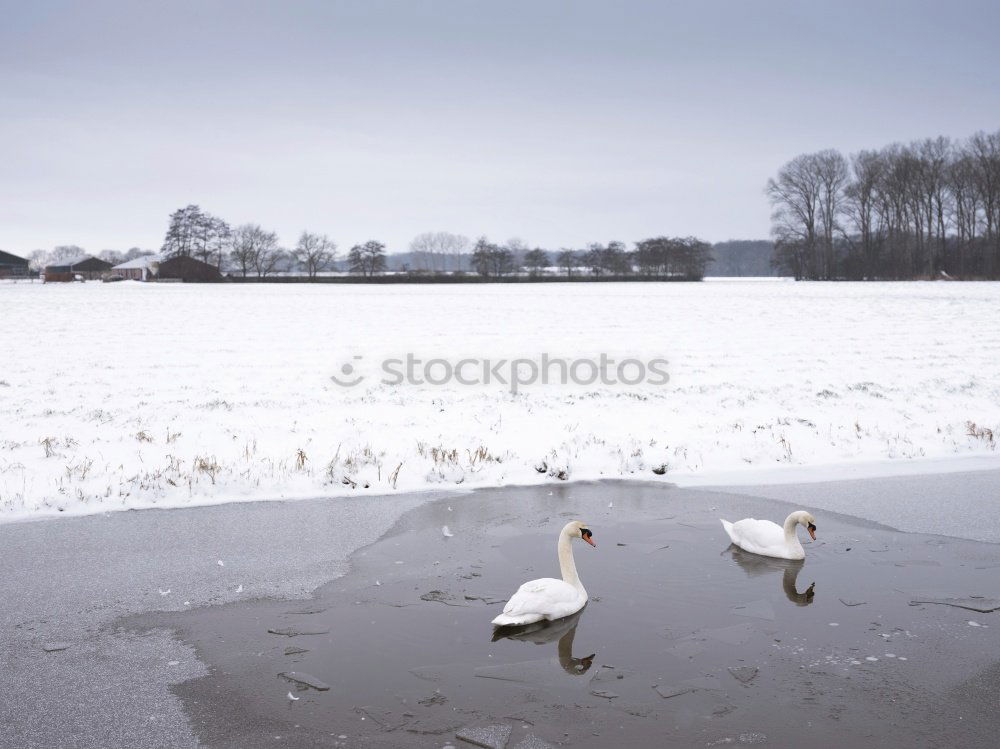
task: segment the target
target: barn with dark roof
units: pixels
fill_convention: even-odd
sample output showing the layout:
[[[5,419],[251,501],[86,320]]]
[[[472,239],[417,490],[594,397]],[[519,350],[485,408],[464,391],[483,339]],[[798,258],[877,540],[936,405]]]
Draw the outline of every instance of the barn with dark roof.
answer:
[[[222,275],[217,267],[190,256],[176,256],[161,261],[158,268],[156,278],[161,281],[206,282],[217,282],[222,280]]]
[[[29,260],[0,250],[0,278],[22,278],[30,275],[29,266]]]
[[[150,255],[137,258],[114,266],[110,275],[133,280],[150,281],[215,282],[223,280],[219,269],[215,266],[189,256],[166,257],[162,255]]]
[[[67,262],[47,266],[44,270],[44,282],[66,282],[76,280],[80,278],[84,280],[100,280],[113,267],[111,263],[92,256],[86,256]]]

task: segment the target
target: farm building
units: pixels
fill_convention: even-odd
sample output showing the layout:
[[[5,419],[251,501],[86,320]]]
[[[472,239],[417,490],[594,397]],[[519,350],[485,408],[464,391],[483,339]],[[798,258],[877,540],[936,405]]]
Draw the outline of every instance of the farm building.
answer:
[[[137,280],[142,281],[151,280],[155,275],[161,261],[161,255],[147,255],[132,259],[114,266],[109,275],[114,276],[119,276],[127,280]]]
[[[69,282],[75,280],[79,277],[85,280],[99,280],[112,268],[112,264],[92,256],[85,256],[69,262],[56,264],[48,266],[44,269],[44,282]]]
[[[29,275],[29,260],[0,250],[0,278],[23,278]]]
[[[151,255],[138,258],[115,266],[110,275],[118,275],[126,279],[145,281],[215,282],[223,280],[221,274],[215,266],[189,256],[180,256],[165,258],[161,255]]]
[[[157,275],[157,280],[166,281],[205,282],[216,282],[222,280],[222,275],[218,268],[210,264],[189,256],[177,256],[164,260],[160,263]]]

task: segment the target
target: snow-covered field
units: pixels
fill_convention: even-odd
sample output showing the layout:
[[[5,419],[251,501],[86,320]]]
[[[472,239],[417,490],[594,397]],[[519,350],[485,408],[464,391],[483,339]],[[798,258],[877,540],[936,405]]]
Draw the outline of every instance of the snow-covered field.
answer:
[[[956,283],[840,284],[731,281],[699,284],[616,284],[448,286],[275,285],[9,284],[0,285],[0,518],[241,500],[523,483],[624,476],[657,479],[652,469],[667,466],[662,480],[696,480],[730,471],[981,455],[996,456],[1000,425],[1000,284]],[[431,359],[578,358],[667,358],[668,385],[530,385],[513,394],[506,385],[381,385],[382,358]],[[366,379],[354,387],[340,387],[345,362]]]

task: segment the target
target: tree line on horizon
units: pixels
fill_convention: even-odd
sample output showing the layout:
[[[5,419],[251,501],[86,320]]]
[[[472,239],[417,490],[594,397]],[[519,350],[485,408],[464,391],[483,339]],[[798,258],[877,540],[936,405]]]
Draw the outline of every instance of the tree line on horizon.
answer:
[[[528,276],[532,278],[564,276],[568,279],[657,278],[701,280],[709,267],[717,275],[768,275],[774,272],[771,266],[771,241],[735,240],[712,245],[695,237],[658,237],[637,241],[631,251],[624,242],[592,243],[581,249],[562,248],[556,252],[530,246],[516,237],[499,244],[482,237],[474,242],[462,235],[445,232],[425,232],[412,239],[407,252],[387,254],[385,245],[373,239],[351,247],[344,257],[338,254],[338,246],[328,235],[303,231],[292,249],[284,249],[277,233],[252,223],[234,226],[192,204],[172,212],[159,254],[166,256],[190,256],[237,277],[262,279],[279,275],[300,275],[310,279],[332,272],[347,272],[367,278],[391,271],[425,279],[443,275],[470,275],[489,280]],[[77,259],[88,254],[78,245],[61,245],[48,252],[37,250],[31,254],[31,264],[36,270]],[[134,247],[125,252],[103,250],[95,256],[114,265],[140,257],[156,254],[153,250]]]
[[[799,279],[828,280],[901,280],[947,276],[963,279],[1000,279],[1000,131],[993,133],[980,132],[962,141],[944,137],[929,138],[904,145],[896,143],[874,150],[864,150],[846,157],[835,149],[800,155],[785,164],[765,188],[773,210],[774,261],[780,270]]]
[[[530,248],[518,238],[498,245],[481,236],[474,244],[464,236],[445,232],[429,232],[417,236],[411,243],[409,255],[414,264],[404,263],[401,270],[416,276],[471,273],[488,280],[499,280],[524,273],[538,278],[554,267],[569,278],[628,277],[702,279],[712,257],[710,244],[694,237],[659,237],[638,241],[631,252],[623,242],[593,243],[581,250],[563,248],[555,254],[538,247]],[[303,231],[293,249],[282,248],[277,233],[252,223],[235,227],[191,204],[172,213],[161,252],[167,256],[190,256],[244,277],[264,278],[277,273],[301,272],[312,279],[323,273],[340,269],[368,278],[387,272],[388,266],[385,244],[373,239],[351,247],[343,260],[337,255],[337,244],[326,235]]]

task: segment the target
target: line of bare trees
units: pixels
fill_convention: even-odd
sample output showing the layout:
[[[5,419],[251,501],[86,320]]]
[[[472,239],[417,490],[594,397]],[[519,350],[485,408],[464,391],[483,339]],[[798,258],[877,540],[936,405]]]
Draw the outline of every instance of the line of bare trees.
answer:
[[[416,269],[422,272],[432,273],[461,272],[465,267],[465,257],[471,245],[470,240],[462,235],[445,232],[427,232],[419,235],[410,242],[410,249]]]
[[[694,237],[657,237],[635,242],[635,250],[629,251],[624,242],[592,243],[583,250],[563,249],[555,254],[555,267],[568,278],[589,276],[595,278],[627,278],[631,277],[700,280],[704,277],[706,266],[711,260],[711,245]],[[520,240],[511,240],[502,245],[495,244],[482,237],[477,242],[471,257],[473,270],[483,277],[498,278],[525,271],[532,277],[537,277],[553,266],[551,253],[541,248],[528,249]]]
[[[235,227],[192,204],[171,213],[161,252],[167,256],[190,256],[239,276],[263,278],[280,273],[299,272],[311,279],[338,267],[337,245],[326,235],[302,231],[294,250],[283,249],[277,234],[256,224],[245,224]],[[631,252],[623,242],[592,243],[583,250],[562,249],[556,256],[556,266],[569,277],[619,278],[632,277],[701,280],[711,257],[709,244],[693,237],[680,238],[659,237],[638,241]],[[414,275],[460,274],[470,270],[486,279],[500,279],[525,272],[532,277],[551,275],[552,255],[541,247],[530,248],[517,237],[498,245],[481,236],[473,246],[465,236],[444,232],[429,232],[416,236],[410,245],[409,263],[403,263],[403,270]],[[351,273],[369,278],[388,271],[385,244],[371,240],[350,248],[341,266]]]
[[[192,204],[172,212],[161,252],[168,256],[189,256],[244,277],[266,278],[277,273],[296,270],[311,279],[337,267],[337,245],[325,235],[302,231],[294,250],[283,249],[276,232],[267,230],[256,224],[245,224],[232,228],[227,223]],[[681,238],[657,237],[636,242],[634,251],[629,251],[623,242],[592,243],[584,250],[564,249],[557,254],[556,265],[569,277],[628,277],[701,279],[711,258],[710,245],[693,237]],[[552,265],[551,254],[540,247],[530,248],[517,237],[499,245],[482,236],[473,246],[465,236],[444,232],[428,232],[417,236],[411,243],[409,257],[415,267],[404,266],[404,270],[417,275],[459,274],[471,270],[483,278],[500,279],[525,272],[533,278],[545,274]],[[384,244],[371,240],[350,248],[345,259],[348,272],[368,278],[387,272],[388,266]]]
[[[267,230],[257,224],[249,223],[235,227],[192,204],[171,213],[166,236],[160,252],[168,256],[190,256],[215,266],[221,270],[225,266],[244,277],[253,276],[260,278],[298,266],[310,278],[333,268],[337,259],[337,246],[327,235],[302,231],[294,249],[283,249],[276,232]]]
[[[773,208],[772,233],[775,239],[775,263],[785,272],[801,279],[906,279],[948,276],[956,278],[1000,278],[1000,131],[993,133],[980,132],[960,142],[945,137],[929,138],[906,145],[894,144],[878,150],[863,150],[847,158],[835,149],[800,155],[785,164],[765,188]]]
[[[688,280],[702,280],[707,266],[712,259],[710,244],[695,237],[672,237],[660,236],[635,242],[635,250],[629,251],[623,242],[613,241],[606,244],[592,243],[582,253],[564,249],[557,256],[557,264],[570,277],[581,269],[596,277],[606,276],[623,277],[635,276],[646,278],[680,278]]]

